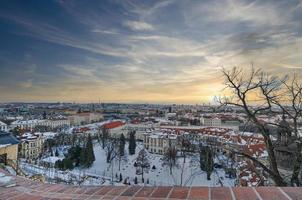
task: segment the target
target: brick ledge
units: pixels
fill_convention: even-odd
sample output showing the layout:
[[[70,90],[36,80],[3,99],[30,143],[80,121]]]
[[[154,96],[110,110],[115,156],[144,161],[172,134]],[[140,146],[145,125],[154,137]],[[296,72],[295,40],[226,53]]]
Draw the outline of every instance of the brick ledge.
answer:
[[[250,200],[257,200],[255,199],[264,200],[272,199],[279,200],[286,200],[290,199],[295,200],[302,199],[302,188],[288,187],[281,188],[279,187],[236,187],[232,188],[226,187],[151,187],[129,186],[77,186],[58,184],[50,184],[32,181],[22,177],[13,177],[16,184],[16,186],[7,188],[3,187],[0,187],[0,199],[29,199],[33,200],[40,199],[103,199],[111,200],[109,199],[122,200],[146,200],[150,199],[155,200],[172,199],[209,200],[207,199],[216,200],[228,199],[231,200],[237,199]]]

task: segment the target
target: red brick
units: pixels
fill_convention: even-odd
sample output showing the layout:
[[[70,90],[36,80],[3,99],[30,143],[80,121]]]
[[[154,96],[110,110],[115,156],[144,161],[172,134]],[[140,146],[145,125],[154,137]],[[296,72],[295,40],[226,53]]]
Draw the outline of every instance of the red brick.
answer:
[[[157,187],[157,189],[153,192],[151,197],[156,198],[166,198],[171,190],[173,188],[171,187]]]
[[[300,200],[302,197],[302,188],[300,187],[285,187],[281,188],[284,192],[294,200]]]
[[[253,200],[259,200],[259,199],[256,194],[253,188],[251,187],[236,187],[231,189],[233,190],[233,191],[236,199]]]
[[[149,197],[156,188],[154,187],[144,187],[134,196],[139,197]]]
[[[209,199],[209,188],[207,187],[191,187],[189,194],[189,195],[188,199],[197,200],[197,199],[200,200],[205,200]]]
[[[280,190],[276,187],[257,187],[255,188],[263,200],[272,200],[270,199],[279,200],[288,200],[288,198],[282,194]]]
[[[232,196],[230,190],[230,188],[224,187],[212,187],[214,188],[210,188],[211,196],[211,200],[220,200],[222,199],[227,200],[232,200]]]
[[[99,190],[99,191],[94,194],[98,195],[105,195],[106,194],[114,188],[113,186],[105,186],[103,187]]]
[[[101,187],[88,187],[84,194],[91,195],[97,192]]]
[[[135,194],[136,193],[142,188],[138,186],[132,186],[134,187],[130,187],[124,192],[123,192],[121,196],[134,196]]]
[[[169,197],[170,198],[182,199],[186,199],[188,194],[189,188],[183,187],[174,187]]]
[[[119,195],[124,191],[125,191],[127,187],[123,186],[117,186],[113,187],[113,189],[107,193],[107,195],[111,195],[115,196]]]

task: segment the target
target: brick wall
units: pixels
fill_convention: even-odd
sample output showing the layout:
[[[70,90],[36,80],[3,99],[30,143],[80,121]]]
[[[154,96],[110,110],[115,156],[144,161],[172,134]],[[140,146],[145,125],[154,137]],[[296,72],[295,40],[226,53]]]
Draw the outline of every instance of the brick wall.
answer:
[[[160,187],[120,186],[76,186],[57,184],[46,184],[39,182],[35,182],[22,177],[13,177],[16,185],[8,188],[0,186],[0,199],[81,199],[99,199],[132,200],[155,200],[174,199],[209,200],[207,199],[216,200],[221,200],[225,199],[233,200],[237,199],[250,200],[296,200],[302,199],[302,188],[297,188],[289,187],[285,188],[275,187],[259,187],[255,188],[249,187],[239,187],[235,188],[221,187]]]

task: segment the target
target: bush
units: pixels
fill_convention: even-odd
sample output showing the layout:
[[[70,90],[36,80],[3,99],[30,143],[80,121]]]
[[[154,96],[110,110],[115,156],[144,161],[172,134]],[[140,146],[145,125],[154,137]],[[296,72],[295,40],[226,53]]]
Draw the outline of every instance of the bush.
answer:
[[[71,170],[73,169],[73,164],[71,159],[66,158],[62,160],[63,166],[63,170],[68,170],[66,169]]]

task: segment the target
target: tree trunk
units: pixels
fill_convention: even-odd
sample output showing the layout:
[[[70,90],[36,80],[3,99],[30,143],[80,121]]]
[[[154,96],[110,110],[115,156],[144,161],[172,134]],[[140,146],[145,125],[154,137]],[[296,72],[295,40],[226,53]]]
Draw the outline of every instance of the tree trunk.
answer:
[[[120,166],[121,160],[121,156],[119,156],[119,172],[120,170]]]
[[[144,184],[144,170],[143,166],[141,167],[142,171],[142,181]]]
[[[293,171],[293,173],[291,179],[291,186],[298,186],[298,187],[300,186],[299,175],[301,168],[302,160],[302,156],[301,152],[302,148],[302,144],[300,143],[297,144],[297,149],[295,161],[293,165],[294,166]]]
[[[272,169],[273,175],[272,177],[277,187],[278,186],[285,186],[287,185],[283,178],[281,176],[278,169],[276,159],[273,148],[273,145],[269,137],[265,134],[263,134],[265,143],[267,148],[268,155],[271,171]]]

